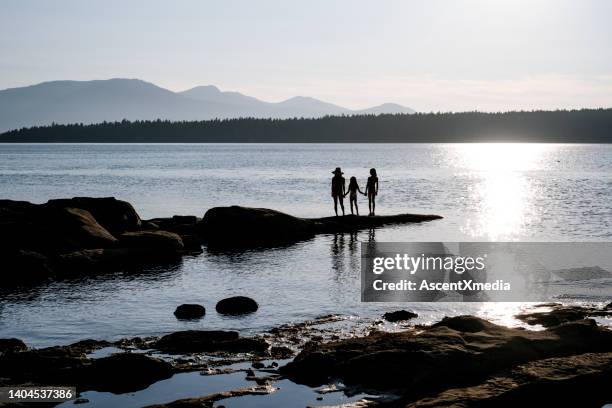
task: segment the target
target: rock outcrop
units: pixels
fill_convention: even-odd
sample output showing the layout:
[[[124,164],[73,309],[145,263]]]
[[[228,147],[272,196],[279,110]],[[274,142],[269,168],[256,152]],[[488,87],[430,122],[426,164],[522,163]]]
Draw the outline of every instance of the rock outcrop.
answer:
[[[78,197],[71,199],[51,200],[44,204],[34,204],[20,201],[0,200],[0,255],[3,265],[0,286],[29,285],[54,279],[142,267],[155,264],[179,262],[183,255],[202,251],[199,238],[161,229],[143,230],[141,219],[129,203],[111,198],[98,198]],[[181,217],[176,222],[185,223],[190,222],[194,233],[196,222],[195,217]]]
[[[593,320],[582,320],[564,324],[542,331],[530,331],[499,326],[474,316],[460,316],[444,319],[419,333],[412,331],[393,333],[376,332],[365,337],[308,346],[290,363],[280,371],[294,381],[311,385],[323,385],[333,378],[342,380],[345,384],[380,390],[399,390],[411,402],[434,395],[451,388],[474,386],[482,383],[492,376],[526,363],[547,358],[563,357],[586,353],[603,353],[612,352],[612,331],[598,327]]]
[[[232,246],[262,246],[287,244],[311,238],[317,234],[326,233],[347,232],[396,224],[414,223],[435,220],[443,217],[435,215],[404,214],[384,216],[358,216],[350,215],[339,217],[329,217],[308,219],[295,217],[278,211],[261,208],[251,208],[236,206],[216,207],[207,211],[198,225],[199,232],[210,245],[223,247]]]
[[[385,313],[383,316],[384,319],[390,322],[396,322],[408,320],[419,317],[417,316],[419,315],[415,313],[410,311],[404,310],[397,310],[399,311],[389,312]]]

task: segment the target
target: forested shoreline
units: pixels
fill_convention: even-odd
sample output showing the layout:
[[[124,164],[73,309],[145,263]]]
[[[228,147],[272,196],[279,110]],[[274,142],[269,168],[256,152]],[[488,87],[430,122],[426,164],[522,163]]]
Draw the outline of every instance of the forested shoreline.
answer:
[[[193,143],[204,142],[211,143],[224,142],[247,143],[301,142],[312,143],[346,142],[359,143],[514,142],[575,143],[612,143],[612,109],[583,109],[579,110],[537,111],[520,111],[497,113],[476,112],[395,114],[345,116],[328,116],[320,118],[267,119],[249,118],[197,121],[143,120],[112,122],[93,124],[57,124],[18,129],[0,134],[0,142],[114,143]]]

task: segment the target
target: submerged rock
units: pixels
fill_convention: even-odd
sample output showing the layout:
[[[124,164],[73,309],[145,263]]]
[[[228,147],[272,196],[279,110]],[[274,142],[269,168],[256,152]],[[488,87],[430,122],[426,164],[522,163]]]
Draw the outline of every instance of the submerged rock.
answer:
[[[196,319],[204,316],[206,311],[203,305],[196,304],[182,304],[177,307],[174,314],[178,319]]]
[[[179,353],[202,352],[227,351],[230,352],[262,352],[267,350],[269,346],[265,340],[261,339],[240,337],[238,332],[232,331],[220,331],[189,330],[171,333],[162,337],[152,345],[153,348],[168,352]]]
[[[398,310],[400,311],[388,312],[383,315],[384,319],[390,322],[395,322],[408,320],[419,317],[417,316],[419,315],[415,313],[410,311],[404,310]]]
[[[243,296],[237,296],[223,299],[216,304],[216,310],[218,313],[230,315],[238,315],[243,314],[252,313],[258,310],[258,305],[256,301],[251,298]]]

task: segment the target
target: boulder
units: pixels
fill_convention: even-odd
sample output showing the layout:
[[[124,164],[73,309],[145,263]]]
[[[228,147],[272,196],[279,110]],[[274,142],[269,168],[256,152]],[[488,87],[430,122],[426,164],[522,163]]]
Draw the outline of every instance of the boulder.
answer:
[[[201,235],[213,246],[263,246],[289,243],[313,237],[314,231],[312,222],[273,210],[261,208],[251,208],[236,206],[218,207],[208,210],[198,225]]]
[[[237,296],[223,299],[216,304],[216,311],[221,314],[232,315],[238,315],[243,314],[252,313],[258,310],[258,305],[256,301],[251,298],[243,296]]]
[[[119,353],[106,357],[92,360],[90,365],[83,370],[83,381],[86,388],[98,391],[108,391],[116,393],[132,392],[144,389],[158,381],[169,378],[173,375],[173,369],[171,364],[160,359],[137,353]]]
[[[0,277],[0,287],[5,287],[19,285],[30,285],[46,281],[54,275],[54,273],[47,257],[37,252],[26,250],[10,250],[6,251],[0,251],[0,255],[2,258],[2,273]]]
[[[64,239],[70,240],[73,248],[93,249],[94,248],[108,248],[114,246],[117,241],[117,239],[98,223],[94,217],[86,210],[75,208],[63,208],[55,211],[51,211],[49,216],[54,218],[48,223],[56,227],[57,235],[65,237]]]
[[[403,321],[415,318],[419,317],[417,316],[419,315],[415,313],[410,311],[404,310],[398,310],[400,311],[388,312],[383,315],[384,319],[390,322],[394,322]]]
[[[18,384],[63,385],[69,384],[77,387],[81,390],[87,390],[108,391],[118,393],[131,392],[146,388],[153,383],[170,377],[173,372],[171,364],[159,359],[136,353],[121,353],[98,359],[88,359],[84,353],[100,344],[94,341],[78,342],[71,346],[62,346],[28,350],[15,353],[4,353],[0,355],[0,384]]]
[[[27,347],[25,343],[19,339],[15,338],[0,338],[0,353],[17,352],[27,350]]]
[[[83,353],[77,350],[73,350],[69,347],[48,347],[50,348],[28,350],[15,353],[5,353],[0,356],[0,382],[4,384],[23,384],[28,383],[50,385],[56,385],[75,384],[80,377],[80,373],[88,360]]]
[[[327,343],[307,345],[292,362],[281,369],[282,373],[293,381],[313,385],[323,385],[331,378],[338,378],[348,385],[354,385],[382,390],[401,389],[403,393],[416,399],[442,391],[451,387],[471,386],[480,383],[495,373],[535,360],[592,352],[612,352],[612,331],[598,327],[593,320],[576,321],[538,332],[499,326],[474,316],[460,316],[446,319],[420,332],[409,331],[396,333],[375,332],[366,337],[354,338]]]
[[[239,336],[238,332],[232,331],[216,331],[188,330],[171,333],[162,337],[153,344],[153,348],[167,352],[179,353],[200,352],[228,351],[235,352],[262,352],[268,349],[268,345],[263,339],[249,338],[243,338]]]
[[[127,232],[120,235],[119,239],[118,246],[128,248],[144,248],[152,250],[167,251],[178,251],[184,248],[183,242],[180,236],[174,233],[166,231],[155,230],[153,231],[145,231]]]
[[[130,203],[124,201],[118,200],[113,197],[96,198],[84,197],[76,197],[71,199],[57,199],[48,201],[46,206],[52,208],[63,208],[67,207],[83,209],[91,213],[96,220],[106,229],[114,235],[120,234],[124,232],[140,229],[141,221],[137,213]]]
[[[197,319],[203,317],[205,314],[205,310],[204,306],[197,304],[182,304],[177,307],[174,314],[178,319]]]

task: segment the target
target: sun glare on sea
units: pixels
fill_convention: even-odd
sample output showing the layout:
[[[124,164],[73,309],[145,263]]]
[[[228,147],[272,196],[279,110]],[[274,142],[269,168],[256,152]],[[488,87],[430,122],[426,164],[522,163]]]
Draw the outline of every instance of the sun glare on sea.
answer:
[[[479,216],[475,219],[468,219],[465,228],[465,232],[474,237],[496,240],[513,240],[519,238],[530,222],[531,208],[535,191],[530,175],[534,171],[540,169],[546,152],[550,150],[551,146],[540,144],[472,144],[462,145],[458,147],[460,167],[470,172],[473,180],[468,187],[468,196],[476,205]]]

